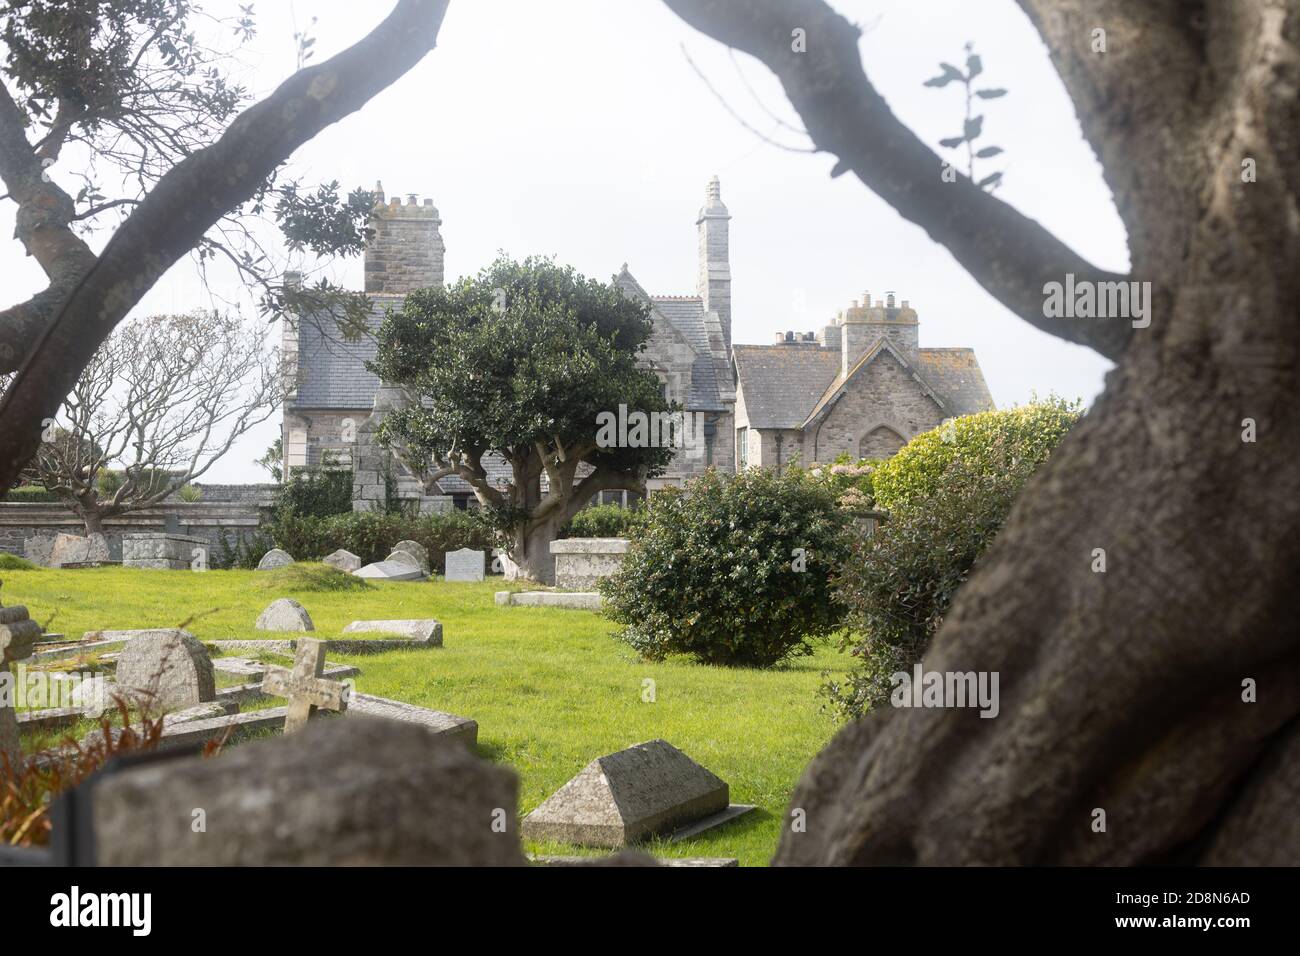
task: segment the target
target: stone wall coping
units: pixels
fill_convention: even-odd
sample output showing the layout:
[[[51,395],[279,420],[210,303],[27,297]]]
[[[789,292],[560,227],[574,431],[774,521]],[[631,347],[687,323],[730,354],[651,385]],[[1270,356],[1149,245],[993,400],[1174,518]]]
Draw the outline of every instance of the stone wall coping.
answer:
[[[131,541],[148,540],[171,540],[201,544],[209,544],[208,539],[184,534],[158,531],[154,532],[126,533],[122,535],[122,539]]]
[[[622,538],[568,538],[555,540],[550,543],[550,553],[555,554],[619,554],[628,552],[631,540]]]

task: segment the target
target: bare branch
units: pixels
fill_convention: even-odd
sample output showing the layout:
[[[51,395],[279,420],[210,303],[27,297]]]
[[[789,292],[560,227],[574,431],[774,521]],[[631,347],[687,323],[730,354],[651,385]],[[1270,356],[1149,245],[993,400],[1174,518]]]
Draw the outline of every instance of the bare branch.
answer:
[[[897,119],[865,75],[857,45],[859,30],[820,0],[665,0],[666,4],[691,25],[727,45],[755,56],[775,72],[818,149],[839,156],[832,176],[851,171],[907,219],[924,228],[931,237],[945,246],[988,292],[1030,324],[1057,337],[1090,347],[1113,360],[1122,354],[1133,331],[1128,319],[1052,319],[1044,315],[1044,286],[1073,274],[1077,281],[1114,282],[1126,279],[1089,264],[1035,221],[982,190],[958,172],[954,182],[942,181],[943,161]],[[791,38],[796,28],[806,31],[808,52],[795,52]]]

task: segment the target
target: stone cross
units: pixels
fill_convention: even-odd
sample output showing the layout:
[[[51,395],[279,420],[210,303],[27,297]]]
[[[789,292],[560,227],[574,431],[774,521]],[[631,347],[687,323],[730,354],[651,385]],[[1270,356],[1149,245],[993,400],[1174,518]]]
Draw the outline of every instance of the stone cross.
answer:
[[[319,708],[341,712],[347,709],[349,689],[344,683],[323,679],[324,663],[324,645],[320,640],[303,638],[298,640],[293,670],[281,667],[267,666],[262,685],[263,692],[274,696],[287,697],[289,702],[284,731],[290,733],[302,729]]]
[[[13,766],[21,755],[15,696],[16,681],[9,669],[11,663],[29,657],[33,650],[33,641],[43,633],[40,625],[30,619],[26,608],[21,606],[0,607],[0,754],[6,755]]]

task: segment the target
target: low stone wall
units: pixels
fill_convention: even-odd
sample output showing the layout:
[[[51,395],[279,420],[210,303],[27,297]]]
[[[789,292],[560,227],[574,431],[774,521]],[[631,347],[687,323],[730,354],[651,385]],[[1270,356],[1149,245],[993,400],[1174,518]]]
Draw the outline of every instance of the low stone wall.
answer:
[[[570,538],[551,541],[550,549],[556,563],[556,587],[585,591],[594,590],[597,579],[610,575],[619,569],[629,548],[630,540],[619,538]]]
[[[220,546],[223,531],[231,546],[252,536],[263,520],[264,508],[270,504],[270,495],[263,486],[246,486],[249,490],[240,495],[240,500],[220,501],[206,499],[195,502],[167,501],[157,507],[106,520],[105,531],[111,561],[122,560],[122,542],[125,535],[150,532],[175,534],[203,539],[209,548],[210,560]],[[71,510],[58,503],[30,502],[0,502],[0,551],[25,556],[25,540],[43,537],[51,538],[60,533],[86,535],[84,524]]]

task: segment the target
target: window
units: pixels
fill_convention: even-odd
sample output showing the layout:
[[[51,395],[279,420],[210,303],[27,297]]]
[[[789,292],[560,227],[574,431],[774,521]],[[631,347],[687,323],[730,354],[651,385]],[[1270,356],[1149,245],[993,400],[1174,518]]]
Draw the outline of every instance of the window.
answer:
[[[736,453],[737,471],[747,467],[748,462],[747,447],[747,427],[741,427],[736,430]]]

